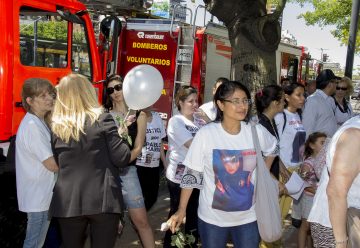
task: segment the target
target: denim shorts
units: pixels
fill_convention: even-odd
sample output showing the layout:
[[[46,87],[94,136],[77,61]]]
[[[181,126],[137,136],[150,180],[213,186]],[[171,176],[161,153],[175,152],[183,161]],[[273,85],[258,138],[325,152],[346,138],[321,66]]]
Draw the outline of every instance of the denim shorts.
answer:
[[[120,175],[120,179],[122,187],[122,192],[126,208],[134,209],[135,208],[143,208],[145,207],[144,200],[140,184],[137,173],[137,170],[135,166],[129,166],[121,170]]]

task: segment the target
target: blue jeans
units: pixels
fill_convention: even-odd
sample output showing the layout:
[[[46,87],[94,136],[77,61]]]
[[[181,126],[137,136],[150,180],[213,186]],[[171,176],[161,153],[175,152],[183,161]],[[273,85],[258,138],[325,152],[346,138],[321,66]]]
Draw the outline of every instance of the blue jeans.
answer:
[[[48,218],[48,211],[43,211],[41,212],[31,212],[27,213],[27,224],[26,235],[24,243],[23,248],[40,248],[43,246],[46,236],[50,222]]]
[[[202,245],[202,247],[207,248],[221,248],[225,247],[230,234],[232,242],[235,248],[259,248],[260,237],[256,220],[255,222],[254,222],[237,226],[227,227],[221,227],[207,223],[199,218],[198,223],[199,232]]]

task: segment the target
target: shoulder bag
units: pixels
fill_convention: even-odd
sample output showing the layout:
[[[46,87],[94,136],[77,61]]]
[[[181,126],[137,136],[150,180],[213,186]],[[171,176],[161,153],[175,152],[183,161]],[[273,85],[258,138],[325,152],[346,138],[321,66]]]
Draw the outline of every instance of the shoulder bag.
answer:
[[[263,241],[268,242],[272,242],[276,241],[280,239],[282,235],[282,226],[280,209],[278,199],[279,192],[278,183],[271,175],[268,169],[262,156],[260,145],[256,128],[253,124],[252,127],[252,135],[256,153],[257,160],[256,175],[255,200],[255,209],[257,220],[258,227],[260,235]]]

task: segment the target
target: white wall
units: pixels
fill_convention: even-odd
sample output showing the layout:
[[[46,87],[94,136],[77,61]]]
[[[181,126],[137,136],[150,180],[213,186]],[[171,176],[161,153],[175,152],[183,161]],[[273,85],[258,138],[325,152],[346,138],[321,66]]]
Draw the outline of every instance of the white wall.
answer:
[[[205,25],[208,23],[211,18],[211,14],[203,8],[199,8],[197,13],[196,22],[195,24],[198,26],[204,26],[204,15],[205,17]],[[192,11],[193,13],[193,17],[194,19],[195,11],[198,5],[202,5],[205,6],[203,0],[195,0],[193,4],[192,0],[186,0],[186,4],[188,9],[189,7]],[[186,22],[189,23],[190,21],[190,16],[191,15],[187,14],[187,18]],[[216,17],[214,17],[213,22],[218,23],[220,23]]]

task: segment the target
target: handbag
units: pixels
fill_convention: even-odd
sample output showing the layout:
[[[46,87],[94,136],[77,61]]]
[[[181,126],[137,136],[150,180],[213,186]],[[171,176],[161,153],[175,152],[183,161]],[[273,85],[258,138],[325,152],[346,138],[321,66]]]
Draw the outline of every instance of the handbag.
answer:
[[[360,246],[360,209],[355,209],[357,208],[349,207],[347,211],[347,224],[348,244],[347,248],[359,248]]]
[[[252,125],[252,135],[255,148],[257,161],[256,174],[255,201],[255,210],[259,232],[261,237],[263,241],[268,242],[272,242],[276,241],[280,239],[282,235],[282,225],[281,216],[278,198],[279,193],[278,182],[271,176],[270,172],[267,167],[263,158],[258,137],[257,131],[255,125]]]

